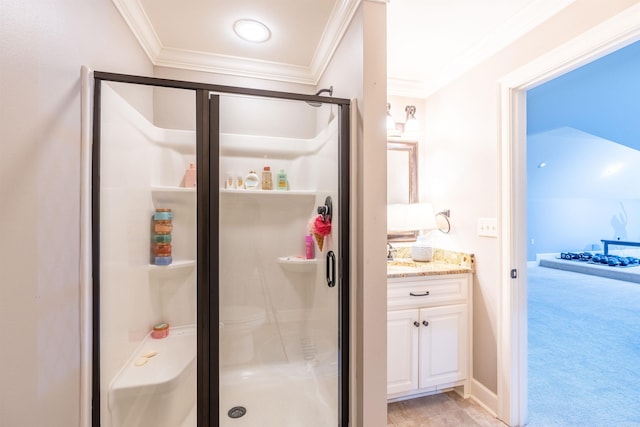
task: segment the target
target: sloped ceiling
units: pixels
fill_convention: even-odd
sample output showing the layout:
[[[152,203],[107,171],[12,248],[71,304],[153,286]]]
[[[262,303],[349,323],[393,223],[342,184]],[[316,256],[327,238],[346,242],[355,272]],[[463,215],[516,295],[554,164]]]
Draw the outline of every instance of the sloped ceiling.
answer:
[[[362,0],[113,0],[154,65],[306,84],[316,85]],[[387,57],[390,94],[424,97],[506,46],[576,0],[388,0]],[[246,43],[235,37],[232,30],[233,23],[242,17],[259,20],[271,27],[272,37],[268,42],[260,44]]]
[[[640,42],[636,42],[606,56],[552,80],[527,92],[527,129],[530,134],[540,133],[561,127],[571,127],[607,140],[614,141],[636,150],[640,150],[640,74]]]
[[[640,197],[640,187],[636,186],[640,162],[640,152],[621,144],[569,127],[562,127],[527,136],[527,170],[528,182],[527,195],[531,198],[559,198],[563,197],[580,198],[615,198],[631,199]]]

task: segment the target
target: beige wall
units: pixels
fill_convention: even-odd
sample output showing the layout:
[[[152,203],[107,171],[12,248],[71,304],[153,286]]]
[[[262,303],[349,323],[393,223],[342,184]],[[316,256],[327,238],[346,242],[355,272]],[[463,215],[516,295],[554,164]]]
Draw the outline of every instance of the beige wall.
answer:
[[[378,427],[386,425],[386,334],[379,333],[386,330],[386,210],[386,144],[385,140],[386,66],[386,2],[370,0],[362,3],[341,44],[320,82],[320,86],[334,85],[335,96],[356,99],[358,105],[356,122],[351,124],[356,129],[357,137],[352,152],[356,159],[352,173],[352,189],[356,204],[352,208],[352,246],[354,250],[351,262],[353,310],[351,315],[356,324],[352,332],[353,355],[352,360],[352,422],[354,426]]]
[[[0,157],[0,197],[2,201],[0,228],[0,325],[0,425],[5,426],[79,426],[80,337],[79,328],[79,220],[80,198],[80,71],[82,64],[94,69],[149,75],[153,68],[110,0],[86,1],[61,0],[53,2],[29,0],[3,0],[0,4],[0,139],[3,148]]]
[[[578,0],[559,14],[428,98],[426,103],[425,140],[429,154],[424,166],[426,175],[421,175],[426,181],[423,187],[425,196],[438,207],[451,209],[452,230],[451,237],[456,247],[476,254],[477,273],[474,280],[474,349],[474,378],[493,392],[497,392],[497,355],[496,344],[500,289],[498,246],[497,239],[476,236],[476,222],[478,217],[496,217],[499,211],[498,202],[499,95],[498,79],[598,24],[629,6],[639,2],[636,0]]]

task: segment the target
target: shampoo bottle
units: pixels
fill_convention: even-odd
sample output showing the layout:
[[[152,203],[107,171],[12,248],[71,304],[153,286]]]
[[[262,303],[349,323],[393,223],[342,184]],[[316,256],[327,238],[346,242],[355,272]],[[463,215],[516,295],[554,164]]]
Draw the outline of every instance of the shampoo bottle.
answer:
[[[289,186],[287,176],[283,169],[281,169],[277,177],[277,190],[288,190]]]
[[[244,181],[244,185],[246,189],[250,189],[254,190],[260,188],[260,181],[256,172],[255,171],[251,171],[246,177]]]
[[[265,166],[263,171],[262,174],[262,189],[265,190],[272,190],[273,188],[272,179],[272,175],[271,171],[270,166]]]
[[[306,235],[305,238],[305,258],[308,259],[314,259],[315,256],[314,251],[314,244],[313,237],[310,235]]]

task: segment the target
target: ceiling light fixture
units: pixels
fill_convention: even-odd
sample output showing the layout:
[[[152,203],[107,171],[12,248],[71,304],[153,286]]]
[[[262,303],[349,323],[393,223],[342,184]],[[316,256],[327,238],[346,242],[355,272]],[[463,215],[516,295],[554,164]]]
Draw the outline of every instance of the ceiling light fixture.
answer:
[[[240,19],[234,23],[233,28],[235,33],[242,39],[246,41],[258,43],[267,41],[271,37],[271,33],[268,27],[264,24],[258,21],[249,19]]]

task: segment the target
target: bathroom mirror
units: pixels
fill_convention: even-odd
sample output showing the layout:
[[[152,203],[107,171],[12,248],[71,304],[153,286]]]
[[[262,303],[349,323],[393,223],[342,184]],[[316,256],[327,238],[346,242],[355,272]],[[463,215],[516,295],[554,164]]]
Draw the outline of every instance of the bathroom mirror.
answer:
[[[387,146],[387,204],[403,204],[416,203],[418,199],[417,170],[417,141],[396,140],[392,141],[388,139]],[[408,241],[415,240],[417,235],[416,231],[408,232],[394,232],[394,234],[388,234],[388,241]]]

